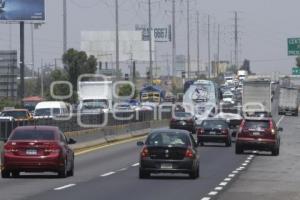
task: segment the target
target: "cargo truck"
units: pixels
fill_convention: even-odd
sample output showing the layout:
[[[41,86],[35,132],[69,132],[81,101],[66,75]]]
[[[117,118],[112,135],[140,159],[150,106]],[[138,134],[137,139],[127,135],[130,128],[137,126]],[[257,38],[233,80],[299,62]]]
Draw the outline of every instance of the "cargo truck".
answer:
[[[271,92],[271,80],[269,79],[259,78],[255,78],[253,79],[248,79],[244,80],[243,87],[242,100],[243,112],[244,116],[248,116],[253,115],[262,114],[266,115],[271,116],[272,101],[271,100],[272,97]]]
[[[298,116],[299,100],[299,91],[297,88],[287,87],[281,87],[280,90],[279,99],[278,114],[281,115],[291,115]]]

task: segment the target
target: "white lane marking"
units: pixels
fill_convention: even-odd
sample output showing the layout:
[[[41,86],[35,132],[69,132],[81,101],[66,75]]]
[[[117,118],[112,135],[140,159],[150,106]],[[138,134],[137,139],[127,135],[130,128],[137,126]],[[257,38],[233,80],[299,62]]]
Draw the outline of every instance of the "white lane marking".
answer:
[[[244,167],[240,167],[235,170],[240,171],[246,168]]]
[[[102,174],[101,177],[104,177],[109,176],[116,173],[114,172],[107,172],[109,173]]]
[[[122,168],[118,170],[116,170],[116,172],[120,172],[125,171],[128,169],[126,168]]]
[[[222,187],[216,187],[215,189],[216,191],[220,191],[224,188]]]
[[[276,124],[276,126],[279,126],[280,122],[284,119],[285,116],[282,116]]]
[[[77,184],[70,184],[56,188],[53,189],[57,191],[60,190],[61,190],[75,186]]]
[[[139,163],[134,163],[136,164],[130,165],[133,167],[139,166]]]
[[[236,170],[231,172],[233,173],[234,174],[240,173]]]
[[[250,163],[250,161],[248,160],[246,160],[245,163]]]
[[[228,177],[233,178],[235,175],[236,174],[229,174]]]
[[[214,196],[218,194],[218,192],[216,191],[210,191],[212,192],[208,193],[208,195]]]
[[[248,163],[244,163],[241,165],[246,166],[248,165]]]
[[[210,200],[212,198],[208,197],[204,197],[200,200]]]
[[[226,186],[227,184],[227,182],[222,182],[218,185],[222,186]]]
[[[231,178],[225,178],[224,181],[231,181]]]

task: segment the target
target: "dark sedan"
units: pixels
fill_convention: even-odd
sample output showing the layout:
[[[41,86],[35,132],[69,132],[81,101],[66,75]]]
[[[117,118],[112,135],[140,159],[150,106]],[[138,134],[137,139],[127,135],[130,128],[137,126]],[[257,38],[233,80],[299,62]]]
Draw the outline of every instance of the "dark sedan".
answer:
[[[175,113],[174,117],[170,120],[170,125],[168,126],[172,129],[180,129],[189,131],[193,133],[195,133],[195,122],[194,118],[191,113],[183,112],[175,112]]]
[[[227,147],[231,146],[231,136],[229,126],[225,119],[219,118],[211,118],[203,120],[199,127],[197,127],[197,144],[203,146],[204,142],[223,143],[225,143]]]
[[[168,129],[153,131],[147,138],[145,144],[142,142],[138,142],[138,145],[143,147],[140,154],[140,159],[139,178],[146,178],[150,177],[151,173],[184,173],[188,174],[193,179],[199,178],[199,156],[197,150],[197,145],[194,139],[191,134],[187,131],[184,130]]]

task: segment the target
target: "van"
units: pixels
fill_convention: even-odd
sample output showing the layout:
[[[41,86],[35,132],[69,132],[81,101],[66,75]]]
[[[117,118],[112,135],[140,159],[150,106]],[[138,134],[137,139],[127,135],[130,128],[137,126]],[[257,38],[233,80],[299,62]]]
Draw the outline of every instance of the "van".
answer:
[[[56,116],[65,116],[69,114],[69,111],[66,103],[61,101],[45,101],[37,104],[34,111],[34,116],[37,117],[51,117],[49,118]]]

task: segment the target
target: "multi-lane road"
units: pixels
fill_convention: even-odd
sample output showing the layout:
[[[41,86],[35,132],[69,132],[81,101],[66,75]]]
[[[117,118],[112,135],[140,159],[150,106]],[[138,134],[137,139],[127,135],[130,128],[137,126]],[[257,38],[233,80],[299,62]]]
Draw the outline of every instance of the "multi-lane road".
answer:
[[[200,178],[195,180],[190,179],[184,175],[156,175],[149,179],[142,180],[138,178],[139,153],[140,149],[136,145],[136,140],[130,140],[120,144],[105,146],[96,150],[84,152],[76,156],[75,163],[75,176],[64,179],[57,178],[55,174],[21,174],[20,178],[10,179],[0,179],[0,200],[7,200],[25,199],[32,200],[64,199],[80,200],[84,199],[95,200],[101,199],[105,200],[126,199],[137,200],[170,199],[175,200],[184,199],[193,200],[208,199],[214,196],[220,196],[225,195],[227,190],[231,187],[232,183],[238,183],[240,174],[246,172],[253,162],[259,162],[251,153],[242,155],[235,155],[234,150],[234,143],[232,147],[226,147],[222,145],[211,145],[199,147],[200,157]],[[287,116],[281,126],[289,131],[291,127],[295,126],[295,120],[289,120]],[[284,119],[276,115],[274,120],[279,121]]]

